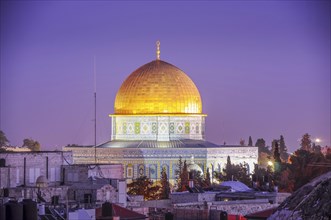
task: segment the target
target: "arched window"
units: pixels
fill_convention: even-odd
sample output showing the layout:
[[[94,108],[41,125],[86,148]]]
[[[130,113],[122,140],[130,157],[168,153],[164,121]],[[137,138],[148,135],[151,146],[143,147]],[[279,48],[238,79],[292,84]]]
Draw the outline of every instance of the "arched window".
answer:
[[[133,168],[132,164],[128,164],[130,165],[127,165],[126,172],[126,177],[129,178],[133,178]]]
[[[174,179],[176,178],[176,174],[178,169],[178,165],[176,164],[172,164],[172,173],[171,178]]]
[[[152,164],[150,165],[149,166],[149,178],[153,179],[157,179],[157,165],[156,164]]]
[[[145,176],[145,166],[142,164],[141,163],[138,167],[138,176],[140,177]]]
[[[167,164],[163,164],[161,167],[161,173],[164,167],[165,168],[168,179],[169,179],[169,168]]]

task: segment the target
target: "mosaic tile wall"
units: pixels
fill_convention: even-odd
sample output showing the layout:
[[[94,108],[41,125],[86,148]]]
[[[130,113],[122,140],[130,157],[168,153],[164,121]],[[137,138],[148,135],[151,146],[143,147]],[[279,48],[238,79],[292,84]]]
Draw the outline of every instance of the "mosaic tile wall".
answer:
[[[181,139],[187,139],[204,140],[205,122],[204,116],[112,116],[112,140],[152,140],[165,141]]]

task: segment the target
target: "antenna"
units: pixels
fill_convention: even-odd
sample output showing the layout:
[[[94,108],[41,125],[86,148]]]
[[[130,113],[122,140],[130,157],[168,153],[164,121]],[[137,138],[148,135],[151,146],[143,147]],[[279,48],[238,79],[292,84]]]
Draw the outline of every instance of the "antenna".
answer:
[[[95,142],[97,142],[96,137],[97,133],[96,128],[97,130],[97,109],[96,102],[97,104],[96,87],[96,56],[94,55],[93,69],[94,75],[94,145],[95,153],[94,151],[95,157],[95,165],[96,163],[96,147],[97,143]]]

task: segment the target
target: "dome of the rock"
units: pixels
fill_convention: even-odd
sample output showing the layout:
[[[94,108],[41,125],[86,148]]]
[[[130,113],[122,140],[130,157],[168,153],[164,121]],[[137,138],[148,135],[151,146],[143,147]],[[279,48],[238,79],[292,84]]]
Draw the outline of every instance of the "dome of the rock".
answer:
[[[114,108],[115,112],[114,113],[119,115],[144,114],[202,114],[202,104],[200,94],[193,81],[181,70],[173,65],[161,60],[155,60],[142,66],[129,75],[120,88],[116,96]]]

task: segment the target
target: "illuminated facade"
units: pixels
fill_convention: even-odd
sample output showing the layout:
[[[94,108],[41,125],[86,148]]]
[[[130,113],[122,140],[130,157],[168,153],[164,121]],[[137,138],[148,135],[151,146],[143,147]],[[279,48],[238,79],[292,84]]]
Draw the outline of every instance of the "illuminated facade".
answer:
[[[204,119],[206,115],[202,114],[202,104],[199,92],[192,80],[182,71],[178,68],[166,62],[158,59],[144,65],[129,75],[120,88],[116,96],[114,108],[115,112],[112,116],[112,140],[149,140],[166,141],[182,139],[195,139],[199,140],[204,139]]]
[[[173,183],[175,176],[175,170],[180,156],[194,167],[200,167],[205,174],[207,167],[211,171],[220,171],[226,162],[227,156],[231,157],[233,163],[243,163],[252,168],[257,159],[258,152],[256,147],[240,146],[222,146],[214,144],[205,140],[205,120],[206,114],[202,114],[202,103],[199,91],[192,80],[180,69],[160,59],[159,43],[158,42],[157,59],[142,66],[129,75],[120,88],[116,96],[114,107],[114,114],[111,114],[112,120],[111,141],[98,146],[97,149],[80,147],[66,147],[65,150],[73,150],[74,163],[91,163],[96,158],[97,163],[122,163],[124,167],[125,177],[130,180],[145,175],[155,180],[159,179],[162,168],[166,168],[169,178]]]

